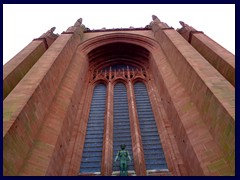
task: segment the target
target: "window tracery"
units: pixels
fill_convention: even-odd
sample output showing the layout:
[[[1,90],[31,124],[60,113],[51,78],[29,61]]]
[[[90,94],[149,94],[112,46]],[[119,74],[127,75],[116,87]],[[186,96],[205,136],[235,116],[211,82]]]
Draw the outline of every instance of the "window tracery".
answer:
[[[109,81],[113,82],[119,79],[122,79],[127,81],[131,80],[131,81],[138,78],[142,79],[146,79],[147,77],[147,73],[145,69],[144,68],[140,68],[133,66],[118,64],[117,65],[111,66],[106,67],[100,70],[94,70],[91,75],[91,80],[89,81],[94,82],[99,80],[103,80],[107,82]]]
[[[125,139],[127,145],[131,147],[127,147],[131,151],[133,147],[132,143],[132,135],[139,131],[141,135],[140,141],[139,141],[144,151],[144,155],[146,166],[146,170],[161,169],[168,170],[164,155],[159,135],[157,129],[154,116],[152,110],[146,87],[143,82],[147,83],[150,78],[146,69],[147,66],[142,66],[131,64],[114,63],[114,64],[102,66],[90,71],[90,83],[94,86],[98,81],[102,81],[106,83],[107,87],[106,98],[105,103],[111,103],[106,106],[112,108],[113,115],[110,121],[108,116],[104,123],[112,121],[113,126],[111,131],[113,134],[106,138],[112,137],[112,147],[113,155],[114,157],[120,142],[123,143],[125,142],[121,142],[122,134],[118,132],[121,128],[125,130],[128,129],[127,133],[128,139]],[[153,137],[154,143],[150,145],[147,139],[152,138],[151,133],[149,138],[149,130],[150,133],[154,127]],[[130,121],[135,124],[138,120],[138,127],[133,130],[129,123],[131,123]],[[131,120],[130,115],[131,114],[135,114],[137,117]],[[130,101],[135,101],[133,106],[129,107]],[[113,164],[112,170],[116,171],[117,166]],[[133,164],[131,164],[129,169],[134,169]],[[150,128],[145,125],[151,122]],[[109,129],[104,129],[105,132],[109,132]],[[125,122],[124,127],[121,126],[123,122]],[[119,126],[119,122],[121,127],[117,128],[117,123]],[[147,117],[149,121],[144,122]],[[131,97],[129,96],[135,96],[135,98]],[[122,103],[125,103],[124,107]],[[133,159],[134,159],[133,155],[131,152]],[[112,128],[108,126],[108,128]],[[137,112],[130,112],[135,111]]]

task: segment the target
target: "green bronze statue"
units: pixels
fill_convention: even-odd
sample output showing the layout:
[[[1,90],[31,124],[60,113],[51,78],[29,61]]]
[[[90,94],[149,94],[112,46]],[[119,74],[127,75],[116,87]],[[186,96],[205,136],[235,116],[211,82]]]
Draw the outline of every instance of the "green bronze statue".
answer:
[[[119,150],[116,157],[114,161],[116,162],[118,159],[120,162],[120,176],[127,176],[128,174],[128,166],[127,161],[129,161],[130,160],[131,162],[131,158],[127,150],[125,150],[126,146],[127,145],[123,144],[120,146],[121,148],[120,152]]]

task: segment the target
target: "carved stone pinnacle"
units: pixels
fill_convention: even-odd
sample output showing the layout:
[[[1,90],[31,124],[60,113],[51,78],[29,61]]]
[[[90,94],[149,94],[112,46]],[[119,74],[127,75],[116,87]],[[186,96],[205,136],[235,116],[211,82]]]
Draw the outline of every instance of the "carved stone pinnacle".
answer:
[[[179,22],[182,26],[183,27],[187,26],[186,25],[183,21],[179,21]]]
[[[156,15],[152,15],[152,20],[158,19],[158,17]]]
[[[55,31],[56,27],[53,27],[49,30],[53,33]]]
[[[80,18],[75,22],[74,26],[81,26],[82,22],[82,18]]]

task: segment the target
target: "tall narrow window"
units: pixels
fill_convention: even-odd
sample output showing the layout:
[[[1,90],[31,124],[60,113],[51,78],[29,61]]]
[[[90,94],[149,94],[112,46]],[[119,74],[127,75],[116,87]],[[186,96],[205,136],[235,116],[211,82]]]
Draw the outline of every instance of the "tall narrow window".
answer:
[[[89,117],[88,121],[87,130],[83,152],[81,164],[80,173],[85,173],[100,172],[101,167],[102,151],[103,138],[104,126],[105,105],[106,103],[106,86],[103,84],[98,84],[95,88],[93,94],[92,100]]]
[[[167,166],[164,155],[160,140],[152,110],[147,91],[146,87],[143,83],[139,82],[138,82],[134,84],[134,88],[136,101],[138,116],[140,127],[141,133],[144,152],[144,156],[147,170],[155,170],[168,169]]]
[[[126,145],[126,150],[128,150],[130,155],[132,159],[132,161],[128,163],[129,167],[129,171],[134,169],[133,164],[132,143],[131,138],[130,125],[129,118],[128,101],[126,88],[124,84],[122,83],[117,83],[114,88],[114,117],[113,146],[114,156],[113,160],[116,156],[119,149],[120,151],[120,147],[121,143]],[[119,171],[119,163],[113,163],[113,171]]]

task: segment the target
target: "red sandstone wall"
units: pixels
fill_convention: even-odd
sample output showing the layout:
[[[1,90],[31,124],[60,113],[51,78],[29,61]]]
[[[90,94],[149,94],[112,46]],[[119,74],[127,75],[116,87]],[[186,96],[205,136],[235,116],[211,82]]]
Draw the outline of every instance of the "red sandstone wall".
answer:
[[[4,175],[77,175],[79,171],[92,93],[92,86],[88,86],[87,78],[88,65],[86,57],[79,52],[74,53],[80,40],[70,33],[62,34],[32,68],[22,80],[20,84],[14,89],[4,101]],[[159,110],[164,107],[161,118],[157,118],[158,129],[167,131],[159,134],[163,139],[165,152],[169,153],[166,159],[171,168],[173,175],[225,175],[234,174],[235,150],[235,133],[234,114],[235,106],[231,103],[235,101],[234,95],[235,90],[208,62],[201,56],[173,29],[155,31],[155,36],[160,46],[154,46],[148,44],[140,38],[133,43],[145,46],[151,46],[150,69],[153,78],[152,85],[148,87],[152,104]],[[149,39],[154,37],[152,31],[145,31],[140,35],[146,35]],[[85,40],[96,37],[92,34],[88,36],[84,36]],[[104,32],[97,32],[96,36],[100,35],[104,36]],[[155,116],[160,117],[156,109],[154,111]],[[154,93],[157,94],[154,101]],[[116,37],[121,37],[117,33]],[[152,87],[153,94],[150,93]],[[134,34],[139,32],[130,32]],[[140,174],[145,172],[137,172]]]
[[[175,135],[172,123],[169,119],[165,110],[163,102],[163,95],[158,92],[159,84],[156,85],[155,78],[154,78],[156,74],[152,73],[154,68],[153,67],[153,63],[150,59],[150,69],[148,85],[148,90],[151,103],[158,130],[158,132],[161,138],[161,142],[164,152],[169,171],[172,175],[177,176],[184,176],[188,175],[188,172],[182,156],[180,151],[179,150],[177,142],[176,135]]]
[[[55,34],[54,35],[52,31],[51,33],[46,33],[42,36],[39,38],[35,39],[28,45],[15,56],[7,63],[4,65],[3,78],[3,83],[4,87],[3,92],[3,98],[4,100],[7,96],[19,82],[31,68],[42,55],[51,45],[56,39],[59,36]]]
[[[160,44],[170,63],[175,73],[180,81],[184,86],[198,109],[215,141],[219,146],[225,155],[225,159],[220,160],[220,164],[219,169],[221,169],[225,162],[229,163],[233,174],[235,171],[235,165],[234,161],[235,153],[235,140],[234,136],[235,132],[235,88],[214,68],[182,37],[174,29],[167,29],[163,30],[155,28],[155,37]],[[229,132],[227,133],[218,133],[220,132]]]
[[[82,93],[83,89],[82,87],[86,80],[86,75],[88,68],[88,62],[86,58],[82,57],[80,53],[76,53],[70,63],[69,66],[57,91],[53,101],[48,110],[48,112],[44,119],[44,123],[39,133],[35,144],[31,151],[25,166],[21,174],[24,175],[29,175],[33,174],[32,169],[33,167],[39,169],[39,175],[61,175],[70,139],[71,139],[73,125],[76,120],[76,116],[81,98]],[[45,160],[40,162],[38,159],[39,164],[34,164],[35,159],[36,155]],[[41,157],[39,154],[40,149],[42,152]],[[50,159],[47,157],[51,157]]]
[[[65,159],[62,175],[65,176],[69,175],[70,176],[75,176],[79,174],[80,166],[84,144],[86,132],[88,116],[89,116],[90,105],[91,103],[93,90],[91,85],[89,88],[89,83],[87,80],[82,88],[83,90],[82,94],[78,108],[78,111],[76,115],[74,124],[72,129],[72,133],[68,147],[67,151],[67,155]]]
[[[217,169],[211,168],[215,162],[216,163],[223,158],[223,154],[214,141],[198,111],[196,107],[192,101],[189,95],[181,84],[171,68],[171,67],[166,58],[161,55],[154,54],[153,58],[151,62],[151,67],[158,91],[161,97],[163,105],[173,129],[174,136],[176,139],[178,147],[184,160],[185,165],[189,175],[219,175],[224,172],[222,172],[222,168],[228,170],[229,172],[229,168],[227,164],[221,167],[221,170],[215,171]]]
[[[7,63],[3,66],[3,99],[5,99],[8,95],[18,83],[26,74],[37,61],[43,54],[46,50],[46,47],[43,40],[36,40],[34,41],[33,41],[15,56]]]
[[[3,152],[4,156],[4,175],[17,175],[21,169],[22,165],[24,165],[26,157],[33,145],[38,132],[41,126],[44,121],[44,117],[52,101],[70,61],[76,47],[80,39],[70,34],[64,34],[59,37],[48,50],[31,69],[16,88],[6,98],[3,103],[4,118],[3,143],[4,148]],[[39,169],[35,168],[32,168],[30,174],[39,174]],[[36,156],[39,161],[43,161],[42,157]],[[48,149],[50,146],[44,146]],[[41,149],[39,153],[42,153]]]
[[[234,135],[234,121],[235,117],[234,113],[235,109],[234,102],[235,104],[235,89],[199,54],[197,52],[191,45],[173,29],[168,29],[162,30],[156,26],[159,26],[155,24],[155,37],[161,46],[174,72],[183,86],[185,87],[191,98],[198,109],[209,131],[212,135],[215,141],[221,148],[225,156],[225,159],[219,159],[208,166],[208,169],[212,169],[221,173],[224,166],[229,163],[231,170],[230,174],[235,172],[234,164],[234,160],[228,156],[234,157],[235,148],[234,144],[235,140]],[[226,122],[230,128],[228,135],[218,132],[227,131],[228,127],[220,123],[222,122]],[[221,120],[220,117],[226,117]],[[219,131],[221,127],[222,131]]]
[[[206,59],[208,60],[208,62],[220,72],[234,87],[235,85],[235,58],[233,54],[229,52],[204,34],[200,33],[201,34],[197,33],[192,35],[191,42],[190,42],[195,49]]]
[[[235,59],[234,55],[210,38],[202,32],[201,31],[197,31],[192,27],[182,22],[179,23],[183,26],[182,28],[177,30],[181,35],[183,37],[204,57],[213,67],[217,69],[234,87],[235,85]]]

